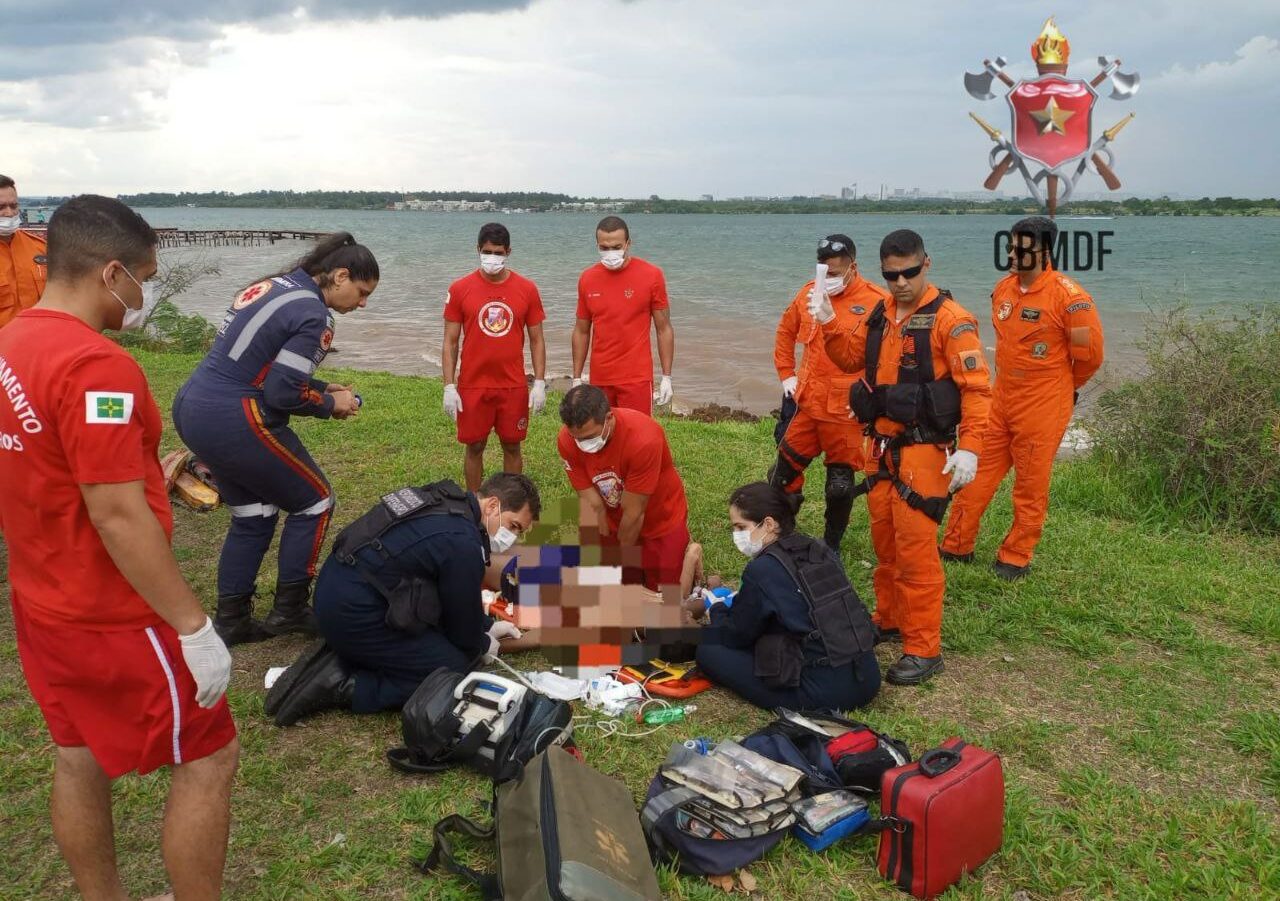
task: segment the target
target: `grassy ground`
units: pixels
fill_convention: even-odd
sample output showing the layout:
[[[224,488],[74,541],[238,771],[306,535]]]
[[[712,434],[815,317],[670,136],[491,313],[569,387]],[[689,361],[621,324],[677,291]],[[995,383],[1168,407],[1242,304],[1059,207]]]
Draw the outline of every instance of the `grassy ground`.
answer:
[[[1228,534],[1191,534],[1143,519],[1116,478],[1088,461],[1061,465],[1054,478],[1053,510],[1032,578],[1013,586],[994,579],[986,565],[1009,522],[1007,491],[998,496],[983,533],[978,566],[950,566],[945,628],[947,673],[920,689],[887,688],[862,717],[922,751],[955,734],[1002,753],[1009,787],[1004,851],[948,897],[1280,898],[1280,718],[1275,710],[1280,691],[1280,551],[1274,543]],[[235,793],[227,894],[234,898],[470,898],[476,896],[454,878],[422,878],[407,863],[425,852],[431,823],[456,809],[478,816],[487,788],[479,777],[461,770],[422,780],[395,775],[383,761],[383,750],[398,742],[399,717],[328,714],[282,732],[261,715],[263,671],[292,661],[304,642],[279,640],[236,650],[230,697],[245,748]],[[337,527],[350,521],[389,488],[461,474],[461,452],[440,409],[440,384],[432,379],[338,372],[330,378],[355,381],[367,404],[359,419],[346,423],[300,421],[297,428],[338,489]],[[52,841],[46,811],[52,756],[46,731],[21,677],[6,603],[0,607],[0,898],[62,898],[74,892]],[[690,496],[692,533],[707,546],[709,568],[736,577],[742,564],[729,539],[724,500],[732,487],[762,475],[770,460],[772,424],[705,424],[667,420],[665,425]],[[903,898],[876,876],[874,840],[853,840],[816,855],[790,838],[752,868],[763,898]],[[700,697],[693,721],[636,741],[584,730],[578,739],[591,765],[624,780],[638,799],[670,742],[697,734],[715,738],[746,733],[769,717],[717,690]],[[118,847],[128,886],[136,894],[158,893],[166,884],[157,843],[166,776],[121,779],[115,790]],[[187,575],[212,610],[216,559],[228,514],[178,511],[175,550]],[[553,448],[554,414],[534,418],[525,463],[547,500],[570,493]],[[859,505],[844,549],[856,588],[870,601],[871,556],[864,505]],[[196,360],[192,356],[142,355],[163,411]],[[662,871],[663,891],[673,898],[715,898],[718,889]],[[805,505],[803,525],[820,531],[819,505]],[[530,653],[511,662],[534,666]]]

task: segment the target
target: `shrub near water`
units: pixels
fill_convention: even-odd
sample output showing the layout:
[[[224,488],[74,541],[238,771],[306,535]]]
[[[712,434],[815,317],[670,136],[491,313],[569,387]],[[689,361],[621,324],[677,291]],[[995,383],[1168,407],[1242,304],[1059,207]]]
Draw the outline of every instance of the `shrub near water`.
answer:
[[[1179,516],[1201,526],[1237,525],[1263,532],[1280,532],[1280,308],[1250,309],[1245,316],[1222,321],[1192,316],[1179,309],[1153,321],[1140,345],[1146,356],[1148,374],[1103,394],[1089,422],[1101,459],[1118,466],[1140,501],[1159,512]]]

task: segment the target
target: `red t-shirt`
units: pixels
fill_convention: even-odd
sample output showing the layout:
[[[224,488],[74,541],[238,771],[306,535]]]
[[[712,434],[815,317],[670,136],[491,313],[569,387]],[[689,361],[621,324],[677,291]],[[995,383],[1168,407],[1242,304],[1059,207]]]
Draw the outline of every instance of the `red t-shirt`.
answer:
[[[452,283],[445,301],[444,316],[446,321],[461,323],[463,335],[460,370],[457,382],[459,388],[513,388],[526,386],[524,363],[524,339],[526,327],[538,325],[546,319],[539,292],[532,281],[512,271],[501,284],[490,283],[478,270]]]
[[[152,626],[162,621],[118,571],[90,520],[79,485],[145,481],[146,500],[168,536],[172,535],[172,514],[158,457],[162,419],[139,364],[124,350],[70,314],[36,308],[24,312],[0,332],[0,525],[9,549],[9,581],[26,617],[35,622],[104,631]]]
[[[652,312],[670,306],[664,277],[661,268],[633,256],[621,270],[612,271],[597,263],[584,271],[579,280],[576,317],[592,322],[590,365],[590,383],[600,385],[616,385],[653,381],[653,366],[650,340]]]
[[[602,496],[610,525],[615,534],[622,517],[621,499],[624,491],[649,496],[640,535],[643,540],[653,539],[668,533],[687,521],[687,503],[682,481],[675,467],[670,448],[661,425],[648,415],[626,408],[613,408],[616,422],[613,432],[602,450],[594,455],[581,451],[565,426],[558,434],[558,449],[573,488],[580,491],[595,487]]]

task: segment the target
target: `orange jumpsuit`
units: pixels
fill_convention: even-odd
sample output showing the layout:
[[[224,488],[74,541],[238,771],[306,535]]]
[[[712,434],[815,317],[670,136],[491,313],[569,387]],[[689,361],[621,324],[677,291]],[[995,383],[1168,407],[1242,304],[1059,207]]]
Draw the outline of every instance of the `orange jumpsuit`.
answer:
[[[877,564],[873,577],[877,607],[873,618],[882,629],[901,629],[904,654],[933,658],[941,653],[942,603],[946,580],[937,549],[938,523],[923,512],[910,507],[888,479],[877,482],[867,497]],[[929,336],[935,378],[952,378],[961,394],[961,421],[958,428],[957,447],[977,454],[981,449],[991,398],[990,379],[974,316],[953,300],[945,300],[936,315]],[[923,497],[946,497],[952,476],[941,473],[947,458],[943,445],[915,444],[902,447],[896,477]],[[822,326],[828,356],[846,371],[856,371],[865,365],[867,337],[865,322],[853,331],[842,330],[835,319]],[[876,378],[877,385],[897,384],[907,329],[895,327],[897,303],[891,298],[885,301],[886,323]],[[878,436],[896,436],[905,429],[902,425],[881,416],[873,426]],[[869,442],[865,449],[867,475],[872,475],[880,469],[881,457]],[[924,308],[938,296],[938,288],[929,284],[918,306]]]
[[[1093,299],[1074,280],[1051,269],[1041,274],[1027,291],[1022,291],[1016,273],[998,282],[992,295],[997,371],[993,403],[975,480],[956,496],[942,545],[944,551],[963,555],[974,551],[981,517],[1011,465],[1015,472],[1013,491],[1013,523],[998,552],[998,561],[1021,567],[1027,565],[1040,538],[1047,512],[1052,465],[1073,413],[1073,393],[1095,373],[1103,361],[1103,331]]]
[[[779,446],[779,453],[797,474],[792,478],[782,480],[784,489],[793,493],[803,489],[805,467],[820,454],[825,454],[825,465],[845,464],[856,470],[862,469],[861,428],[850,416],[848,401],[850,387],[862,375],[848,373],[831,361],[826,352],[822,332],[807,310],[809,294],[814,285],[811,280],[797,294],[780,319],[775,338],[774,362],[780,381],[795,376],[798,381],[795,397],[798,408]],[[857,276],[841,294],[831,298],[839,329],[852,330],[888,295],[887,291]],[[795,347],[798,342],[804,345],[803,357],[797,370]]]
[[[47,276],[46,243],[44,237],[20,230],[15,232],[7,243],[0,239],[0,327],[4,326],[23,310],[35,305],[44,291]]]

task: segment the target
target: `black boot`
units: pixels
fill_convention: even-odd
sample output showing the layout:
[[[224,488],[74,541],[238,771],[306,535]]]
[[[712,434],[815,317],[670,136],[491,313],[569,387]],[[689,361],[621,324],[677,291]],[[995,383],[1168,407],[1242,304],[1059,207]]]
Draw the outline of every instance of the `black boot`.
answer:
[[[940,559],[945,562],[953,562],[969,564],[975,561],[975,552],[963,553],[956,553],[944,550],[940,548],[939,553]]]
[[[261,624],[252,618],[254,592],[244,594],[220,596],[217,601],[217,607],[214,619],[215,631],[227,646],[261,641],[270,637],[262,628]]]
[[[276,709],[275,724],[280,727],[287,727],[306,717],[330,708],[350,708],[354,694],[355,678],[335,652],[326,646],[320,653],[310,660]]]
[[[876,646],[889,641],[902,641],[901,630],[895,627],[886,629],[878,625],[873,624],[875,629],[875,638],[874,642]]]
[[[1024,578],[1028,575],[1030,569],[1029,565],[1020,566],[1002,561],[997,559],[993,564],[993,571],[997,577],[1007,581],[1015,581]]]
[[[264,713],[270,716],[274,716],[294,686],[308,669],[319,661],[323,661],[326,654],[331,652],[326,643],[322,640],[309,645],[300,655],[277,679],[268,691],[264,703]]]
[[[273,608],[262,623],[263,630],[273,637],[291,633],[318,634],[313,612],[308,603],[310,594],[311,579],[305,579],[292,582],[277,582]]]
[[[891,684],[903,686],[912,686],[921,684],[944,670],[942,655],[927,657],[904,654],[898,661],[889,668],[886,674],[886,680]]]

